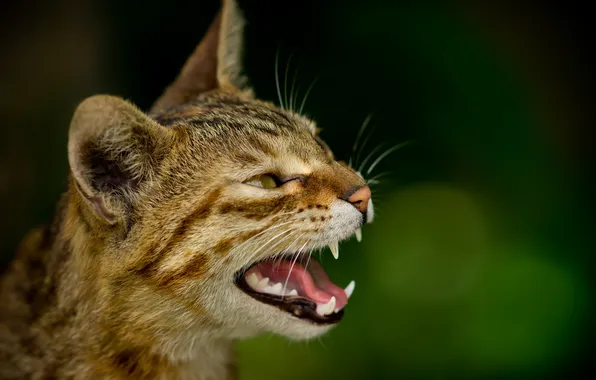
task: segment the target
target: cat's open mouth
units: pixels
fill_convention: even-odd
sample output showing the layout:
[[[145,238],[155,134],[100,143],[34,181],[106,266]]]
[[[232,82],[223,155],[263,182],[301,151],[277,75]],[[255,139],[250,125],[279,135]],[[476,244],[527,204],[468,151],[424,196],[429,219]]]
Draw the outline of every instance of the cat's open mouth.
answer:
[[[354,288],[353,281],[344,289],[331,282],[323,268],[314,258],[303,257],[297,260],[295,256],[288,254],[280,258],[268,259],[253,264],[239,272],[236,277],[236,285],[242,290],[254,298],[264,303],[273,305],[298,317],[319,324],[329,324],[339,322],[343,315],[343,310]]]

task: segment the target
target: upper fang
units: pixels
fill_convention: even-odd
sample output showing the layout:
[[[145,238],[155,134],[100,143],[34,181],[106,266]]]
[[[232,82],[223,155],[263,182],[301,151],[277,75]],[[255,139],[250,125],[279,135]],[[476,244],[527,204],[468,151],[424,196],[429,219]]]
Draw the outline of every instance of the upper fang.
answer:
[[[337,242],[330,244],[329,247],[334,258],[337,259],[339,258],[339,255],[338,242]]]
[[[358,228],[355,232],[356,240],[359,242],[361,242],[362,238],[362,232],[361,228]]]

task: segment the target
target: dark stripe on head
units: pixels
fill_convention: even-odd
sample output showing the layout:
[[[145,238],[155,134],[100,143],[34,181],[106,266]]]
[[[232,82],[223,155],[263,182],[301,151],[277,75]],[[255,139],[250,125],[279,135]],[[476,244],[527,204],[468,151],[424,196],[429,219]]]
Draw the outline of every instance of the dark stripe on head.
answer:
[[[192,278],[194,279],[202,277],[207,271],[207,266],[209,259],[205,253],[198,253],[178,271],[159,280],[159,285],[162,287],[169,287],[181,284],[181,283],[187,279]]]
[[[235,213],[242,217],[259,220],[267,217],[277,212],[289,209],[295,207],[294,203],[287,204],[292,199],[288,196],[283,196],[279,198],[273,199],[258,200],[251,202],[244,202],[240,204],[227,202],[220,205],[218,209],[221,214]]]
[[[199,207],[181,221],[163,248],[158,250],[156,244],[149,249],[148,259],[142,263],[140,267],[134,270],[138,274],[144,276],[148,276],[155,272],[160,263],[166,256],[170,252],[184,239],[188,231],[197,220],[205,219],[210,215],[213,210],[213,206],[221,194],[221,189],[215,189],[207,195],[206,199],[203,201]]]

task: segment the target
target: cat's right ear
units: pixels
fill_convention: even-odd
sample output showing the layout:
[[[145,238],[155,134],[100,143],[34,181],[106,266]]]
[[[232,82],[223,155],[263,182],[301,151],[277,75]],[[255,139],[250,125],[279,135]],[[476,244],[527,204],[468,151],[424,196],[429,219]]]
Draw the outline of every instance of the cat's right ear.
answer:
[[[109,224],[114,224],[123,219],[142,191],[155,175],[162,162],[173,145],[176,137],[176,132],[157,123],[129,102],[115,96],[97,95],[84,100],[77,108],[74,114],[69,131],[68,154],[70,169],[78,191],[87,202],[94,214]]]
[[[151,110],[153,111],[186,103],[197,97],[201,93],[216,89],[222,89],[234,91],[243,91],[249,94],[250,90],[245,88],[246,80],[241,74],[242,68],[241,62],[243,41],[242,37],[244,21],[239,8],[235,0],[222,0],[222,7],[203,38],[186,62],[177,78],[164,92],[160,98],[155,102]]]

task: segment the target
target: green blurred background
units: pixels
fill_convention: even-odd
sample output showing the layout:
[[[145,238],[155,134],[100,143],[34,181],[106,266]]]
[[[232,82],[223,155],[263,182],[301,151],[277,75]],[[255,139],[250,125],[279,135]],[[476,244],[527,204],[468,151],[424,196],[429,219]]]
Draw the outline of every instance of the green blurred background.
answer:
[[[351,241],[341,244],[341,261],[331,261],[328,252],[321,258],[334,281],[345,286],[352,279],[358,283],[342,323],[319,341],[293,342],[267,335],[238,345],[242,379],[545,378],[571,378],[591,368],[594,257],[591,176],[587,157],[591,140],[585,136],[586,127],[593,126],[589,50],[593,50],[587,10],[571,3],[547,6],[454,2],[428,5],[385,0],[284,2],[270,1],[239,1],[247,18],[246,70],[259,96],[276,102],[274,60],[279,53],[280,75],[300,88],[300,100],[313,80],[317,79],[304,110],[318,122],[324,138],[340,158],[347,160],[353,154],[353,144],[364,119],[372,115],[361,142],[360,162],[376,148],[374,157],[396,143],[411,142],[387,157],[369,176],[385,173],[373,190],[377,217],[374,224],[364,227],[362,244]],[[18,241],[29,228],[50,219],[56,199],[65,188],[67,171],[66,138],[71,113],[80,100],[97,93],[119,94],[146,109],[176,73],[206,29],[218,6],[217,1],[55,1],[4,2],[0,7],[0,114],[3,136],[0,140],[1,260],[4,269]]]

